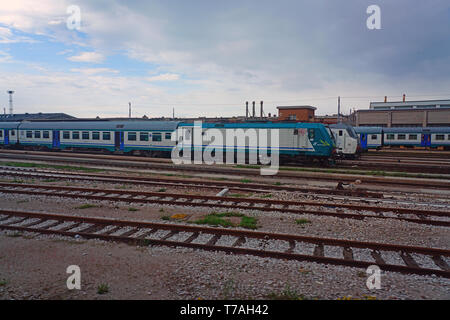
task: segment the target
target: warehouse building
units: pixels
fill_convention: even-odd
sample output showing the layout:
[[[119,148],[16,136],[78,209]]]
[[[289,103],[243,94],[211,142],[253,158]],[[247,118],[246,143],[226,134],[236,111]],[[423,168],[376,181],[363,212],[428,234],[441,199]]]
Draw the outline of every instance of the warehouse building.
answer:
[[[434,100],[412,101],[406,101],[404,96],[403,101],[397,102],[383,102],[371,102],[368,110],[358,110],[354,115],[354,125],[359,126],[394,127],[417,127],[450,126],[450,100]]]

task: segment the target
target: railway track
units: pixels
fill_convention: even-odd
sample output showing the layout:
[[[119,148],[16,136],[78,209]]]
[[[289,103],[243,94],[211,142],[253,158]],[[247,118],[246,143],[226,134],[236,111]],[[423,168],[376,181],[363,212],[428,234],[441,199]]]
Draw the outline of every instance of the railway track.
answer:
[[[335,239],[239,230],[235,229],[203,227],[177,224],[168,224],[134,221],[129,221],[20,211],[0,210],[0,229],[21,232],[27,232],[112,241],[128,243],[134,245],[148,246],[153,245],[175,247],[183,247],[211,251],[218,251],[234,254],[242,254],[281,259],[285,259],[364,268],[375,264],[383,270],[412,274],[433,275],[450,278],[450,269],[449,264],[450,250],[356,241]]]
[[[370,170],[379,170],[386,171],[405,172],[423,173],[438,174],[450,174],[450,163],[436,163],[413,161],[408,161],[397,159],[377,159],[379,158],[371,159],[364,158],[360,160],[339,160],[339,168],[345,167],[350,168],[365,169],[370,168]]]
[[[308,214],[323,216],[331,216],[341,218],[359,219],[370,218],[399,220],[421,224],[450,227],[450,211],[412,209],[366,205],[342,204],[331,202],[297,201],[289,201],[253,198],[244,198],[196,195],[181,193],[151,192],[109,189],[84,188],[16,183],[0,183],[0,193],[36,195],[41,196],[55,196],[59,197],[106,201],[118,201],[132,203],[137,203],[219,208],[234,210],[238,209],[245,210],[288,213],[301,215]],[[319,208],[314,210],[310,208]]]
[[[383,198],[383,194],[362,189],[344,190],[312,188],[308,188],[270,184],[245,183],[201,180],[185,179],[178,178],[176,179],[135,176],[118,176],[114,175],[65,172],[50,170],[37,170],[33,168],[28,168],[0,166],[0,175],[5,175],[26,178],[53,179],[63,180],[66,179],[88,181],[95,181],[115,183],[128,183],[151,186],[169,186],[193,188],[199,187],[204,188],[220,189],[227,188],[231,190],[252,192],[283,191],[296,192],[319,195],[333,195],[379,199]]]
[[[122,156],[110,156],[89,154],[86,158],[84,154],[74,158],[74,154],[41,152],[30,154],[30,152],[15,152],[9,153],[4,150],[0,152],[2,159],[13,159],[41,161],[55,163],[91,165],[105,167],[133,168],[140,169],[189,172],[200,173],[221,174],[243,176],[255,176],[260,174],[259,169],[252,168],[244,166],[240,168],[225,166],[187,165],[176,165],[163,160],[168,159],[160,159],[156,162],[149,158],[145,158]],[[277,178],[298,179],[309,179],[321,181],[332,181],[350,183],[360,180],[362,184],[416,187],[434,189],[450,190],[450,184],[448,180],[440,179],[422,179],[400,178],[381,176],[365,176],[354,174],[331,174],[324,172],[319,172],[297,171],[293,168],[281,168],[276,176]],[[50,156],[41,154],[52,154]]]

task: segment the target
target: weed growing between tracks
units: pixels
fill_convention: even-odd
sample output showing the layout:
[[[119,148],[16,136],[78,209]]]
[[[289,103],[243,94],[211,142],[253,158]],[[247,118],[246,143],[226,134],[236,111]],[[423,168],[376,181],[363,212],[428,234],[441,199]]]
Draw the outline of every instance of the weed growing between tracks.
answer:
[[[209,214],[202,218],[191,222],[197,224],[205,224],[214,226],[233,227],[240,227],[248,229],[257,229],[257,218],[251,217],[245,215],[240,213],[228,212],[222,213],[215,213]],[[233,217],[241,218],[239,224],[234,223],[226,218],[232,218]]]
[[[100,284],[97,289],[97,293],[100,294],[104,294],[109,292],[109,286],[106,284]]]
[[[14,167],[36,168],[48,168],[65,170],[72,171],[93,172],[105,172],[103,171],[105,170],[101,169],[82,167],[69,166],[61,165],[54,165],[42,164],[32,163],[12,162],[1,162],[0,165]]]
[[[82,209],[95,208],[99,206],[95,205],[89,204],[85,204],[77,207],[74,208],[77,209]]]
[[[290,288],[289,284],[287,284],[285,288],[282,292],[273,292],[268,295],[267,298],[274,300],[307,300],[307,299],[303,294],[299,294],[294,290]]]

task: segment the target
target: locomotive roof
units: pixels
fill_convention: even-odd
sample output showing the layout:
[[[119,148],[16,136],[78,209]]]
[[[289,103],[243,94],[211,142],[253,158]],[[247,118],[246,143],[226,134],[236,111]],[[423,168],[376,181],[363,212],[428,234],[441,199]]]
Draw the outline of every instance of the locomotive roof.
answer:
[[[202,125],[203,128],[244,128],[242,129],[249,128],[268,128],[266,129],[275,128],[321,128],[325,126],[320,123],[311,123],[289,122],[255,122],[233,123],[209,123],[203,122]],[[181,123],[180,126],[194,126],[194,123]]]
[[[110,131],[119,130],[123,130],[127,131],[134,130],[141,130],[172,131],[176,129],[179,123],[176,121],[69,121],[65,122],[64,121],[56,122],[22,122],[19,129],[38,129],[61,130],[112,130]]]
[[[382,133],[382,127],[354,127],[355,131],[358,133],[366,133],[371,134]]]

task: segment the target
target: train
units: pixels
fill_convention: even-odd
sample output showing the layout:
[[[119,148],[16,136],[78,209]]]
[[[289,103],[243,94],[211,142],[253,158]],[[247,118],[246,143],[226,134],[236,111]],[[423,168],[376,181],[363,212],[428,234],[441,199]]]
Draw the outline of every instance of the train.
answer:
[[[0,122],[0,146],[4,148],[15,148],[39,150],[57,150],[90,151],[139,155],[154,157],[170,157],[175,147],[181,148],[182,153],[189,151],[203,151],[213,148],[215,152],[221,151],[224,153],[231,150],[236,154],[245,154],[245,159],[250,159],[252,154],[260,149],[259,142],[254,145],[248,142],[250,128],[258,137],[266,130],[268,135],[276,131],[279,136],[275,145],[269,137],[268,155],[275,152],[279,154],[280,161],[332,163],[336,148],[335,140],[329,128],[319,123],[248,122],[238,123],[209,123],[201,122],[200,128],[194,123],[175,121],[129,120],[120,121],[114,120],[83,121],[40,121]],[[216,144],[210,141],[210,133],[221,134],[225,137],[231,136],[234,141],[222,141]],[[200,129],[200,135],[195,135],[195,129]]]
[[[441,148],[445,150],[450,150],[450,127],[393,127],[389,128],[383,127],[355,127],[355,130],[358,135],[360,141],[361,147],[363,151],[368,151],[368,149],[379,149],[385,146],[395,147],[412,147]]]
[[[336,144],[336,152],[337,158],[352,159],[358,158],[361,154],[362,150],[361,144],[354,127],[347,124],[341,123],[328,125],[334,137]]]

